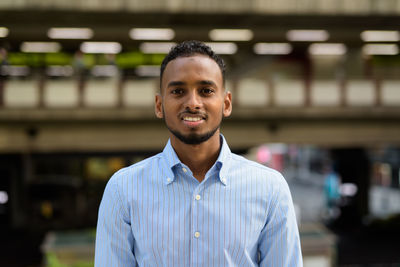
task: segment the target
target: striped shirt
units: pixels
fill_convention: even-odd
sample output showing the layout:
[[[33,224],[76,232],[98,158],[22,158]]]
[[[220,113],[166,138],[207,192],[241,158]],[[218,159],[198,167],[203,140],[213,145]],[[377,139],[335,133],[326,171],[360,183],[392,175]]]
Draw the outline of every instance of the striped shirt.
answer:
[[[280,173],[276,171],[246,159],[231,152],[223,136],[221,134],[222,145],[218,159],[206,175],[204,180],[200,183],[193,176],[191,170],[180,161],[169,141],[162,153],[149,158],[121,170],[114,174],[107,184],[99,210],[96,241],[95,267],[162,266],[180,267],[229,266],[289,266],[293,267],[302,266],[302,260],[299,237],[292,200],[287,183]]]

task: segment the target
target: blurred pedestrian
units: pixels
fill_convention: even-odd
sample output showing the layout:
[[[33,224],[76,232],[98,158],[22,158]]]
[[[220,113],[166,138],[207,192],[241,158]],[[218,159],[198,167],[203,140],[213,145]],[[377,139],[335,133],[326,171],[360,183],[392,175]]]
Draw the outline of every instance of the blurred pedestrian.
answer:
[[[328,219],[336,218],[339,214],[339,209],[338,207],[340,203],[340,197],[341,199],[340,190],[340,178],[338,174],[337,174],[332,166],[328,166],[327,168],[326,166],[326,172],[324,184],[324,191],[326,208],[326,212]]]

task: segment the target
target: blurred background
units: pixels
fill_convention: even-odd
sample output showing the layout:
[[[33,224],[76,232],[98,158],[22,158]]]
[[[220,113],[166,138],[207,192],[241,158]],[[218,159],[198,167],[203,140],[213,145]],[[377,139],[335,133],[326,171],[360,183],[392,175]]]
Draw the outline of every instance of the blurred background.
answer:
[[[169,137],[163,122],[155,118],[153,110],[154,95],[158,89],[159,64],[172,45],[183,40],[197,39],[207,42],[227,62],[227,89],[233,92],[233,115],[223,123],[222,130],[233,151],[281,171],[287,180],[292,192],[300,229],[305,267],[346,266],[400,266],[400,57],[398,48],[400,37],[400,0],[216,0],[212,1],[176,0],[87,0],[0,0],[0,266],[8,267],[19,266],[93,266],[94,239],[98,208],[105,185],[113,172],[161,151]]]

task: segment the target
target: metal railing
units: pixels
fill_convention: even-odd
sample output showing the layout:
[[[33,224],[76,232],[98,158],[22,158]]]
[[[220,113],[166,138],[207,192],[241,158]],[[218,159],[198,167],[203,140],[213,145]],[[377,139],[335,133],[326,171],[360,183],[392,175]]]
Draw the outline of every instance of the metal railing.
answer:
[[[0,80],[0,109],[5,110],[26,108],[39,109],[47,109],[62,108],[66,109],[87,108],[119,109],[124,108],[152,109],[155,94],[159,87],[158,78],[149,78],[145,79],[129,78],[118,75],[113,77],[87,77],[75,76],[70,78],[54,79],[45,76],[21,79],[8,79],[3,76]],[[366,79],[341,81],[337,80],[314,80],[290,79],[278,81],[256,78],[243,78],[236,80],[228,80],[226,86],[233,94],[233,104],[237,107],[256,110],[293,107],[298,109],[313,108],[313,107],[335,109],[339,110],[344,107],[353,108],[363,107],[368,108],[400,108],[400,80],[378,80]]]

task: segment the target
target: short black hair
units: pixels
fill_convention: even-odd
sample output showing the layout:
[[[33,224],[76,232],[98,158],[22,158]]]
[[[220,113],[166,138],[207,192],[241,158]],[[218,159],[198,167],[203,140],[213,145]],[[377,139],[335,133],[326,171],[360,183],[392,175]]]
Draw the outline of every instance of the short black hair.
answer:
[[[226,66],[222,58],[218,55],[208,46],[202,42],[195,40],[191,40],[189,41],[185,41],[176,45],[176,46],[172,47],[170,51],[163,60],[161,65],[160,72],[160,87],[161,85],[161,81],[166,67],[169,62],[177,58],[182,57],[188,57],[196,55],[202,55],[207,56],[215,61],[218,65],[221,71],[223,82],[225,85],[225,70]]]

